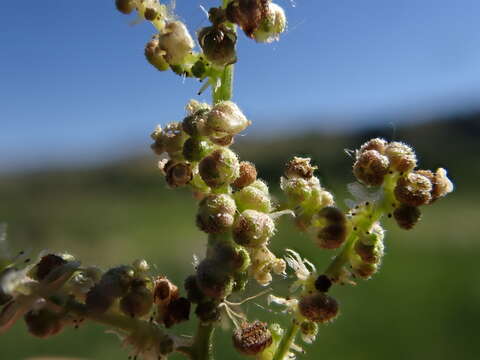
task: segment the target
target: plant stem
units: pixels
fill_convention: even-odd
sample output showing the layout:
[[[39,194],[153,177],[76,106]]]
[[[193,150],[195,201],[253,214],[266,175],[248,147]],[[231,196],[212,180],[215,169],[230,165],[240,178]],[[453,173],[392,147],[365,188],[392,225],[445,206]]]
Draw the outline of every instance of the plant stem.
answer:
[[[296,320],[293,320],[291,325],[288,330],[288,331],[283,337],[274,356],[273,360],[287,360],[290,349],[295,340],[297,334],[299,330],[299,326]]]
[[[213,360],[213,335],[215,328],[213,324],[203,324],[199,322],[193,344],[190,348],[188,352],[192,360]]]
[[[234,64],[226,65],[219,79],[221,84],[217,86],[213,85],[212,95],[213,99],[213,105],[221,101],[226,101],[231,99],[233,95],[233,84]]]

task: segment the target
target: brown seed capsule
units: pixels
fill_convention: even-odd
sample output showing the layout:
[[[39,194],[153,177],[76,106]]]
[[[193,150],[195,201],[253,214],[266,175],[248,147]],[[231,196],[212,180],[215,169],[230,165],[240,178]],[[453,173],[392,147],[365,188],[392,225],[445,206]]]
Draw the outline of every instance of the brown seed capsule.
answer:
[[[368,263],[364,262],[360,262],[351,267],[353,270],[355,275],[365,280],[371,278],[378,270],[378,264]]]
[[[432,182],[433,186],[432,193],[432,198],[431,202],[436,200],[447,195],[448,194],[453,191],[453,184],[447,176],[446,170],[440,167],[435,173],[434,179]]]
[[[328,295],[320,292],[309,295],[302,296],[299,302],[299,310],[302,315],[310,321],[324,323],[333,320],[337,316],[338,312],[338,304],[336,300]]]
[[[170,280],[165,277],[158,277],[154,282],[154,288],[153,297],[155,304],[160,305],[166,304],[170,303],[173,299],[179,298],[179,291],[177,286],[173,284]]]
[[[203,28],[199,31],[198,36],[199,43],[207,59],[216,65],[223,66],[235,63],[237,60],[235,46],[237,39],[235,32],[225,26],[220,25],[218,26],[211,26]]]
[[[226,148],[215,150],[215,151],[203,159],[199,164],[199,173],[204,182],[209,186],[213,188],[217,188],[234,182],[239,175],[239,162],[235,153]]]
[[[393,215],[398,225],[403,229],[408,230],[412,229],[415,225],[421,218],[421,212],[419,208],[406,205],[401,205],[395,209]]]
[[[427,204],[431,201],[432,184],[428,178],[424,176],[417,173],[409,173],[408,175],[399,179],[395,188],[394,193],[397,200],[402,203],[411,206],[416,207]]]
[[[115,301],[115,297],[108,293],[105,288],[97,284],[89,290],[89,291],[86,295],[86,301],[85,299],[86,308],[91,312],[96,314],[100,314],[104,313],[112,306],[114,301]]]
[[[240,161],[239,177],[234,181],[233,186],[239,189],[243,188],[251,184],[256,180],[257,176],[257,171],[255,165],[247,161],[242,161],[241,163]]]
[[[383,255],[383,246],[381,242],[379,242],[375,245],[367,245],[361,242],[362,241],[357,241],[354,248],[356,252],[365,263],[376,264],[380,262]]]
[[[274,222],[269,215],[255,210],[246,210],[239,216],[238,216],[235,222],[233,230],[233,237],[236,243],[240,245],[253,248],[257,248],[266,244],[273,235],[275,231],[275,226]]]
[[[221,317],[217,302],[210,301],[208,302],[203,302],[197,305],[195,312],[196,315],[202,323],[213,323],[219,321]]]
[[[390,162],[391,168],[399,172],[407,172],[412,170],[416,167],[417,161],[415,153],[411,147],[406,144],[399,142],[392,142],[387,145],[385,150],[385,154],[388,158]]]
[[[178,298],[172,301],[168,304],[167,310],[164,315],[163,321],[166,327],[169,328],[175,324],[188,320],[190,312],[191,304],[189,300],[183,297]]]
[[[199,287],[197,282],[196,275],[191,275],[186,278],[184,283],[184,287],[186,291],[188,300],[189,300],[194,303],[201,303],[204,299],[205,301],[205,296]]]
[[[239,25],[243,30],[247,36],[252,38],[255,31],[260,25],[263,17],[267,16],[269,0],[235,0],[230,2],[226,9],[226,17],[231,22]]]
[[[315,282],[315,287],[318,291],[323,292],[328,292],[332,284],[332,281],[325,275],[323,274],[318,276]]]
[[[67,263],[68,262],[58,255],[53,254],[49,254],[42,257],[35,267],[36,268],[35,275],[38,280],[42,280],[54,269]]]
[[[341,246],[345,242],[347,234],[347,229],[345,224],[330,224],[320,229],[317,235],[317,245],[322,248],[327,249],[335,249]]]
[[[166,169],[166,181],[168,185],[172,188],[180,187],[187,185],[191,181],[193,177],[193,173],[191,165],[188,163],[180,162],[170,166]]]
[[[243,322],[240,327],[235,330],[232,337],[234,346],[239,352],[245,355],[252,356],[256,355],[260,353],[271,345],[273,340],[272,335],[266,323],[265,324],[257,320],[251,323]]]
[[[361,146],[358,153],[362,153],[369,150],[375,150],[381,154],[383,155],[385,153],[386,147],[388,143],[386,140],[379,138],[375,138],[368,141]]]
[[[227,231],[233,225],[236,212],[236,205],[234,200],[228,194],[220,194],[218,195],[210,195],[206,197],[200,202],[196,220],[197,226],[203,231],[210,234],[221,233]]]
[[[131,0],[116,0],[115,3],[116,7],[118,11],[124,14],[129,14],[135,9],[135,5],[133,1]]]
[[[285,166],[285,170],[284,173],[285,177],[290,178],[299,178],[308,179],[312,178],[313,174],[317,167],[311,165],[310,163],[311,159],[309,158],[294,157],[294,158],[287,162]]]
[[[318,215],[326,220],[329,224],[345,224],[346,222],[346,218],[344,213],[338,208],[334,206],[327,206],[323,208],[318,212]]]
[[[54,313],[47,309],[44,308],[37,311],[32,310],[27,313],[24,317],[29,332],[33,335],[40,338],[46,338],[58,334],[62,330],[63,326],[60,315]]]
[[[144,12],[144,17],[147,21],[151,21],[155,20],[158,16],[158,12],[153,8],[146,8]]]
[[[353,166],[353,173],[358,180],[366,185],[371,186],[379,186],[383,183],[385,175],[388,173],[390,163],[387,157],[381,154],[375,150],[368,150],[358,154],[356,161]]]
[[[120,303],[120,308],[124,314],[133,317],[141,317],[149,313],[153,305],[153,295],[151,291],[144,285],[134,286],[125,296],[121,298]]]
[[[166,60],[164,56],[166,52],[159,47],[159,43],[158,36],[154,36],[145,46],[144,54],[148,62],[158,70],[161,71],[165,71],[169,69],[169,64]]]

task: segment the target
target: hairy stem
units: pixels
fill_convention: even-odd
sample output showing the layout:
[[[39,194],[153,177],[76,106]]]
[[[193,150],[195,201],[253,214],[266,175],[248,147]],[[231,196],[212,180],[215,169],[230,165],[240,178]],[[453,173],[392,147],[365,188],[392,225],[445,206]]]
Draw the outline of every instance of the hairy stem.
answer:
[[[297,321],[293,320],[287,332],[283,337],[274,356],[273,360],[284,360],[288,359],[288,355],[297,335],[299,328]]]
[[[215,328],[213,324],[203,324],[199,322],[193,344],[186,352],[192,360],[213,360],[213,336]]]

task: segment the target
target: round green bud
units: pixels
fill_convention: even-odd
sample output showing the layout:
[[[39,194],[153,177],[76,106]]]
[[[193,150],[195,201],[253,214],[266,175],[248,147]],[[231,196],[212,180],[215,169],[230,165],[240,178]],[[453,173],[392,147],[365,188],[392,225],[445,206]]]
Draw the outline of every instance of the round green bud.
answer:
[[[312,343],[315,339],[318,333],[318,327],[317,323],[309,321],[304,321],[300,324],[300,328],[302,339],[307,343]]]
[[[363,243],[365,245],[375,245],[380,242],[383,242],[384,236],[384,230],[379,223],[375,223],[368,232],[361,232],[359,235],[359,241]]]
[[[130,14],[136,7],[133,0],[116,0],[115,3],[116,7],[118,11],[124,14]]]
[[[412,207],[416,207],[427,204],[431,201],[432,184],[428,178],[424,176],[417,173],[408,173],[405,177],[401,177],[398,181],[394,191],[395,196],[398,201],[404,204]]]
[[[385,150],[385,155],[389,158],[391,168],[396,171],[401,172],[407,172],[412,170],[416,167],[417,161],[415,153],[411,147],[403,143],[399,142],[390,142],[387,146]]]
[[[383,183],[385,176],[388,173],[390,164],[389,159],[375,150],[369,150],[362,152],[358,153],[357,159],[353,166],[353,172],[355,176],[358,180],[366,185],[371,186],[379,186]]]
[[[222,299],[231,294],[234,283],[232,276],[226,271],[224,264],[218,262],[212,259],[204,259],[199,265],[197,269],[197,280],[199,287],[206,296],[217,299]]]
[[[257,320],[251,323],[243,322],[234,332],[232,337],[234,346],[240,353],[249,356],[254,356],[260,353],[270,346],[273,342],[272,335],[266,323],[263,323]]]
[[[239,175],[239,162],[235,153],[229,149],[225,148],[221,148],[216,150],[208,156],[203,159],[199,164],[199,172],[201,177],[207,185],[213,188],[221,187],[233,183]]]
[[[312,193],[312,189],[308,181],[304,179],[300,178],[287,178],[282,176],[280,179],[280,187],[291,202],[292,202],[296,205],[299,205],[310,197]]]
[[[266,194],[257,188],[253,186],[247,186],[238,191],[233,194],[237,207],[240,212],[249,209],[255,210],[266,213],[270,213],[272,209],[271,201],[270,200],[270,195]]]
[[[184,23],[177,21],[173,21],[166,24],[163,32],[159,36],[159,47],[165,51],[165,60],[171,65],[180,65],[184,63],[185,59],[191,52],[195,45]]]
[[[45,308],[36,311],[32,310],[25,314],[24,318],[29,332],[36,337],[42,338],[46,338],[58,334],[62,330],[63,326],[61,319],[59,315]]]
[[[219,241],[214,245],[213,252],[213,259],[222,264],[228,269],[232,271],[238,272],[242,272],[246,271],[250,264],[250,257],[248,251],[244,248],[233,243],[223,241]]]
[[[234,188],[241,189],[251,184],[256,181],[257,175],[257,171],[254,164],[251,163],[247,161],[241,161],[240,163],[239,176],[235,181],[233,184]],[[267,192],[268,194],[268,189]]]
[[[208,130],[206,127],[206,119],[209,109],[201,108],[185,118],[182,123],[182,127],[184,132],[193,137],[203,136],[208,134]]]
[[[209,113],[207,119],[207,124],[208,128],[215,132],[230,135],[234,135],[246,129],[251,123],[245,116],[235,103],[228,101],[221,101],[214,106]]]
[[[421,213],[420,208],[402,204],[394,210],[393,216],[400,228],[407,230],[411,229],[417,224],[421,217]]]
[[[125,265],[121,265],[110,269],[106,272],[103,275],[98,286],[104,294],[107,294],[112,297],[120,297],[126,294],[129,288],[132,283],[134,274],[134,269],[130,266]]]
[[[228,230],[233,225],[236,209],[235,201],[228,194],[217,194],[206,196],[200,203],[196,219],[197,225],[201,230],[209,234],[220,233]]]
[[[199,59],[192,65],[191,70],[192,75],[197,78],[202,79],[206,76],[207,69],[207,65],[203,59]]]
[[[275,230],[275,226],[274,222],[269,215],[255,210],[245,210],[236,219],[233,230],[233,236],[236,243],[240,245],[253,248],[257,248],[265,245],[274,234]]]
[[[120,308],[124,314],[133,317],[142,317],[149,313],[153,305],[153,293],[144,285],[132,287],[132,288],[125,296],[121,298],[120,303]]]
[[[218,66],[224,66],[235,63],[237,60],[235,48],[237,37],[234,31],[222,25],[217,26],[212,26],[203,28],[199,31],[198,36],[199,43],[207,59]]]
[[[169,65],[164,56],[166,52],[159,47],[159,43],[158,36],[155,36],[146,44],[144,52],[146,58],[148,62],[158,70],[161,71],[165,71],[169,69]]]
[[[313,322],[320,323],[324,323],[333,320],[338,314],[338,303],[335,299],[324,293],[320,292],[308,295],[305,295],[301,297],[298,305],[300,313],[307,319]]]
[[[254,181],[250,186],[254,187],[258,189],[263,192],[263,193],[268,195],[269,194],[269,190],[268,185],[262,180],[258,179]]]
[[[363,262],[371,264],[376,264],[380,262],[383,255],[383,242],[378,242],[374,245],[366,245],[360,241],[357,241],[355,244],[354,249],[357,255],[361,258]]]
[[[309,163],[312,159],[308,158],[295,157],[289,161],[285,165],[285,169],[284,174],[287,179],[298,178],[306,179],[307,180],[313,177],[314,172],[317,168]]]
[[[206,140],[202,140],[198,138],[189,138],[184,144],[183,151],[183,155],[187,161],[199,161],[205,157],[209,154],[214,150],[214,146],[210,141]]]
[[[188,163],[182,162],[175,163],[174,161],[173,164],[167,164],[164,169],[166,176],[165,178],[168,185],[172,188],[181,187],[187,185],[192,180],[193,176],[192,166]]]
[[[261,21],[260,25],[253,33],[253,38],[258,42],[264,42],[269,43],[279,39],[279,35],[285,31],[287,25],[287,21],[284,10],[278,5],[269,1],[268,5],[268,9]]]

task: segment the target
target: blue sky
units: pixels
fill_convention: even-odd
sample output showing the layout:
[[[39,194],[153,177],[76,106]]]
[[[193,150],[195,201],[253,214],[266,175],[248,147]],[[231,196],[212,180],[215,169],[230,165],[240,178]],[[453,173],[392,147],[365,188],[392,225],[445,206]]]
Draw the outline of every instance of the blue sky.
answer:
[[[480,100],[480,0],[299,0],[277,0],[285,8],[289,21],[289,29],[280,42],[269,45],[255,43],[240,36],[234,99],[254,122],[248,134],[262,134],[278,130],[341,127],[366,125],[368,121],[388,124],[398,115],[415,113],[419,110],[436,113],[467,109]],[[114,11],[114,0],[5,1],[0,14],[0,163],[0,170],[38,166],[48,163],[95,161],[143,149],[147,153],[148,135],[156,124],[182,120],[184,104],[197,92],[200,84],[190,79],[184,81],[170,73],[158,73],[143,58],[143,47],[155,30],[148,24],[128,25],[134,19]],[[211,7],[219,2],[211,0],[177,0],[177,14],[188,23],[191,32],[207,23],[199,6]],[[209,100],[206,92],[199,100]]]

